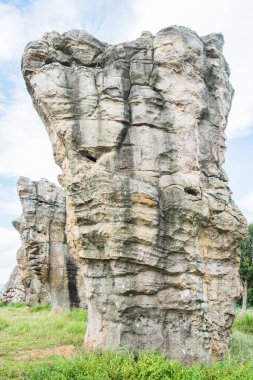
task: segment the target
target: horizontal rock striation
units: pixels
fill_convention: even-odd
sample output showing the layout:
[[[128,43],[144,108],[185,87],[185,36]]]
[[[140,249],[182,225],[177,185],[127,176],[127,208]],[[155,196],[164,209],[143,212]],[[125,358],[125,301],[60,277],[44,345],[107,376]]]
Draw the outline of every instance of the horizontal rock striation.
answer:
[[[201,37],[186,27],[171,26],[158,32],[156,36],[146,31],[137,40],[112,46],[102,43],[84,31],[73,30],[62,35],[55,32],[47,33],[40,40],[28,43],[23,56],[22,67],[24,77],[35,106],[45,125],[51,141],[55,159],[63,172],[61,179],[67,195],[67,232],[72,255],[82,261],[86,278],[89,318],[84,348],[102,350],[121,347],[133,350],[163,350],[169,357],[189,363],[194,360],[207,361],[213,358],[220,358],[228,352],[235,305],[240,289],[238,269],[240,242],[246,230],[246,222],[232,200],[223,166],[225,147],[225,129],[233,95],[233,90],[229,81],[229,68],[222,54],[223,38],[219,33]]]
[[[7,303],[23,303],[30,306],[41,304],[46,304],[50,303],[50,296],[48,292],[40,280],[33,276],[29,268],[23,265],[27,263],[26,262],[23,248],[20,248],[17,253],[18,265],[14,267],[14,268],[10,275],[9,279],[4,288],[3,293],[1,297],[2,302]]]
[[[18,192],[22,206],[23,213],[20,217],[13,221],[13,225],[20,233],[22,244],[17,256],[19,277],[27,295],[24,301],[30,304],[29,299],[31,293],[37,293],[32,290],[36,284],[35,288],[39,294],[43,290],[44,297],[37,296],[32,303],[37,303],[50,301],[54,311],[67,310],[72,307],[85,307],[85,293],[84,278],[81,271],[80,265],[70,256],[65,234],[66,216],[66,208],[64,191],[48,181],[44,179],[37,182],[21,176],[18,181]]]

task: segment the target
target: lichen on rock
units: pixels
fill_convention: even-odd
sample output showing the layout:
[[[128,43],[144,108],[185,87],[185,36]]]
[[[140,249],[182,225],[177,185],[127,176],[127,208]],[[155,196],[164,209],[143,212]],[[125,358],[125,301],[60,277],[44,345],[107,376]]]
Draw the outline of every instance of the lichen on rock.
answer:
[[[221,34],[211,34],[202,38],[186,27],[174,26],[161,30],[155,36],[146,31],[137,40],[112,46],[102,43],[84,31],[74,30],[61,35],[55,32],[45,34],[42,39],[28,44],[23,55],[22,68],[28,90],[49,134],[55,159],[62,169],[61,181],[66,191],[67,203],[67,233],[72,255],[80,261],[85,272],[89,317],[84,348],[104,350],[121,347],[133,350],[157,350],[165,352],[169,357],[189,363],[195,360],[206,361],[221,357],[228,352],[235,305],[240,289],[239,272],[239,246],[246,229],[246,221],[232,200],[226,175],[222,167],[225,149],[225,129],[233,95],[233,89],[229,81],[229,68],[222,54],[223,38]]]

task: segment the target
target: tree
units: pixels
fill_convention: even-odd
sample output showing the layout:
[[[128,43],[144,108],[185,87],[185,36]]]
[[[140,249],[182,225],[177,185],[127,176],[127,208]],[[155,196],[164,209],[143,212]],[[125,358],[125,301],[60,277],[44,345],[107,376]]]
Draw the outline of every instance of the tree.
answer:
[[[246,310],[247,306],[247,302],[253,305],[253,222],[248,227],[248,236],[244,240],[241,245],[241,252],[240,269],[240,273],[243,284],[243,288],[242,309]]]

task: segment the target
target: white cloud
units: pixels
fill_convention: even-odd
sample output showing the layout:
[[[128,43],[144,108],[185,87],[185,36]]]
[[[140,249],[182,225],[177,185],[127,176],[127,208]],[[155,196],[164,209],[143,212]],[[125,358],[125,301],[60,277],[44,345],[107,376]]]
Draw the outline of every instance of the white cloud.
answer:
[[[1,285],[5,285],[9,279],[10,275],[12,271],[12,270],[16,264],[14,258],[13,263],[13,264],[7,269],[0,268],[0,291],[1,289]]]
[[[0,4],[0,17],[1,21],[0,26],[0,59],[4,59],[7,60],[20,58],[25,45],[29,41],[33,39],[40,38],[42,34],[53,29],[62,32],[74,25],[78,28],[81,27],[80,16],[77,1],[73,0],[53,0],[49,2],[34,0],[30,5],[22,9],[10,4]]]
[[[8,200],[4,201],[0,200],[0,213],[2,214],[11,215],[15,217],[22,213],[21,212],[20,204],[18,201],[12,200]]]
[[[253,223],[253,190],[251,191],[242,197],[237,201],[237,203],[239,207],[240,208],[247,219],[249,223]]]
[[[0,4],[0,20],[1,18],[0,27],[0,47],[1,45],[0,54],[0,59],[8,60],[13,58],[16,54],[17,49],[19,49],[22,43],[23,35],[23,24],[22,15],[19,9],[9,4]]]
[[[17,249],[20,245],[20,240],[18,232],[17,232],[13,229],[14,230],[9,230],[5,228],[0,227],[0,280],[0,284],[1,284],[5,283],[8,279],[10,272],[16,264],[16,255]]]
[[[0,147],[0,174],[6,176],[17,176],[21,175],[29,177],[34,180],[38,180],[42,177],[48,178],[49,180],[56,181],[60,169],[55,165],[49,138],[36,112],[33,108],[31,100],[26,92],[24,84],[17,78],[17,85],[12,100],[5,108],[5,112],[0,119],[0,132],[1,136]]]
[[[0,228],[0,238],[1,236],[0,243],[0,250],[1,254],[5,251],[7,252],[13,249],[14,248],[16,248],[17,244],[20,245],[20,241],[19,234],[15,229],[11,230],[1,227]]]
[[[18,198],[16,187],[13,187],[12,182],[9,186],[9,184],[0,184],[0,214],[2,217],[5,216],[11,217],[12,219],[20,214],[21,214],[21,204]]]
[[[93,2],[89,0],[51,0],[47,2],[42,0],[33,0],[25,8],[18,8],[18,6],[7,4],[0,4],[0,47],[0,59],[9,60],[21,59],[22,52],[25,46],[29,41],[40,38],[46,32],[55,30],[61,33],[65,32],[71,29],[86,29],[88,32],[96,34],[100,38],[105,40],[109,38],[110,42],[115,42],[130,35],[131,25],[134,20],[134,15],[130,18],[131,1],[129,2],[107,0],[106,4],[103,0],[97,0]]]

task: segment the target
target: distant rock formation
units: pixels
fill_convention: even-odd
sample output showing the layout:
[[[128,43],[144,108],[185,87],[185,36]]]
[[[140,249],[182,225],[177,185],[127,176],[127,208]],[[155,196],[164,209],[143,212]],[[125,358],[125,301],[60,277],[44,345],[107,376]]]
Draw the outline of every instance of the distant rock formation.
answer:
[[[44,303],[50,300],[53,311],[66,310],[72,307],[85,307],[85,291],[84,278],[82,274],[80,266],[69,253],[69,249],[67,244],[65,231],[66,219],[66,208],[64,191],[43,178],[40,182],[30,181],[28,178],[20,177],[18,181],[18,192],[22,206],[23,213],[20,217],[13,221],[13,224],[20,234],[22,242],[22,246],[17,254],[18,268],[15,273],[17,273],[12,288],[17,293],[21,283],[25,296],[22,300],[29,304]]]
[[[40,303],[45,304],[50,302],[48,293],[43,286],[41,282],[37,279],[30,276],[22,279],[22,272],[17,265],[15,266],[6,285],[5,285],[3,293],[1,298],[4,303],[24,303],[30,306],[40,304]],[[23,254],[22,249],[20,249],[19,254],[22,252],[22,256]]]
[[[4,285],[3,294],[1,295],[1,299],[2,301],[7,303],[11,302],[16,303],[24,303],[25,301],[25,289],[22,283],[22,280],[17,266],[15,266],[9,277],[8,282]]]
[[[229,68],[222,54],[223,38],[221,34],[212,34],[202,37],[186,27],[173,26],[162,30],[155,36],[146,31],[137,40],[113,46],[102,43],[84,31],[73,30],[62,35],[55,32],[45,34],[42,39],[28,43],[23,56],[22,69],[28,90],[50,136],[55,159],[64,172],[61,180],[67,194],[67,232],[72,254],[82,262],[86,278],[89,318],[84,348],[102,350],[122,347],[132,350],[163,350],[169,357],[189,363],[195,360],[206,361],[221,357],[228,352],[236,299],[240,289],[239,272],[239,247],[246,230],[246,222],[232,200],[223,166],[225,147],[225,129],[234,91],[229,81]]]

